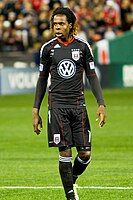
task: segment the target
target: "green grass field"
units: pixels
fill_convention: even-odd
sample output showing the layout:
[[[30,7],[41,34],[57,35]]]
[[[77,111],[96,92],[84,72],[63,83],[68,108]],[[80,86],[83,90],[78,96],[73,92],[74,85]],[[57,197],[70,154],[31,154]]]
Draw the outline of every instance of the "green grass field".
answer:
[[[33,131],[32,126],[32,120],[31,113],[33,101],[33,94],[27,94],[23,95],[0,96],[0,200],[65,200],[64,192],[62,188],[46,188],[46,186],[62,186],[58,172],[58,152],[56,148],[48,148],[47,141],[46,127],[47,113],[47,97],[45,97],[41,110],[41,114],[44,120],[43,121],[44,127],[41,135],[37,136]],[[104,128],[99,128],[97,122],[95,121],[96,117],[97,105],[92,94],[86,91],[86,103],[88,108],[92,129],[93,138],[92,145],[92,162],[85,172],[79,179],[77,183],[80,186],[88,186],[89,188],[79,188],[78,192],[81,200],[133,200],[133,88],[129,89],[121,89],[103,90],[107,106],[107,123]],[[11,188],[11,186],[30,186],[28,188]],[[75,149],[73,149],[73,156],[76,155]],[[1,188],[4,186],[10,186],[9,188]],[[30,188],[34,186],[37,188]],[[92,188],[90,188],[91,186],[96,186]]]

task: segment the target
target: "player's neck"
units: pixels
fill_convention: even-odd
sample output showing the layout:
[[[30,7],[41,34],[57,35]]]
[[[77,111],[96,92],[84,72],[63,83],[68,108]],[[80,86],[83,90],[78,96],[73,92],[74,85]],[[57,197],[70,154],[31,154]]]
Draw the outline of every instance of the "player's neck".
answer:
[[[74,38],[73,34],[72,36],[71,34],[68,38],[64,38],[64,39],[57,38],[58,41],[66,46],[73,42]]]

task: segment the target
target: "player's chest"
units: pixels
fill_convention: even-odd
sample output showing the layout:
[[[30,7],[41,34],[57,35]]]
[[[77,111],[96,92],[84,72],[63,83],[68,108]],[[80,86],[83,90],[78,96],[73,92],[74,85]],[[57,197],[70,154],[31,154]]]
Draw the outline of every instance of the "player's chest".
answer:
[[[52,50],[51,48],[50,55],[52,65],[58,65],[59,63],[64,61],[73,62],[77,65],[80,65],[83,61],[83,53],[82,49],[73,47],[71,48],[63,46],[62,48],[59,44],[57,44]],[[57,47],[59,48],[54,48]]]

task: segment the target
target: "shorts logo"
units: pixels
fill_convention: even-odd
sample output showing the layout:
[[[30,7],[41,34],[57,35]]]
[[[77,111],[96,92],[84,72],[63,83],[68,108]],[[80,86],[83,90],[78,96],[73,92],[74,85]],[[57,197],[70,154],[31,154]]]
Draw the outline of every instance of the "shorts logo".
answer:
[[[72,56],[73,60],[78,61],[80,58],[80,50],[78,49],[72,49]]]
[[[68,59],[63,59],[63,60],[59,62],[57,69],[58,70],[58,74],[63,78],[68,79],[74,76],[76,72],[76,66],[74,62],[72,60]]]
[[[59,144],[60,142],[60,134],[54,134],[54,142],[55,144]]]

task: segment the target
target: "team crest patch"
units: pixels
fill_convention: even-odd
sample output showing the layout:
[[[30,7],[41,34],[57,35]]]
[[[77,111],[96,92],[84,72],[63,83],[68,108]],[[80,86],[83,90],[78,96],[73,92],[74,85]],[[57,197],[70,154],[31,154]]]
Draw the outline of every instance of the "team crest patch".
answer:
[[[60,134],[54,134],[54,142],[55,144],[59,144],[60,142]]]
[[[78,61],[80,58],[80,49],[72,49],[72,56],[73,60]]]

